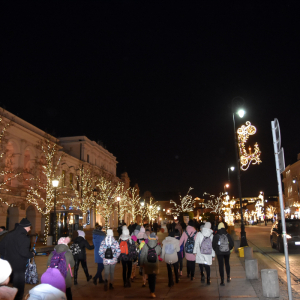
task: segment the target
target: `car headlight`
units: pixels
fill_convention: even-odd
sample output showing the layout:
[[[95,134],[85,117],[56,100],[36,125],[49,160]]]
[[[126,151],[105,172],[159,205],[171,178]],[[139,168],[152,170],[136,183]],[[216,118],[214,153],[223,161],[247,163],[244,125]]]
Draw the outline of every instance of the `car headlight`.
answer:
[[[289,239],[293,238],[290,236],[292,235],[287,234],[286,233],[286,238]]]

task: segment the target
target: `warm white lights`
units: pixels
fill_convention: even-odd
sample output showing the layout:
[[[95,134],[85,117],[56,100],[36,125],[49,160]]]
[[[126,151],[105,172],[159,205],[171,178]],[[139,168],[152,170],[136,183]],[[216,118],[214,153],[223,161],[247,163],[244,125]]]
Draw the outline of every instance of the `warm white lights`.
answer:
[[[243,118],[245,114],[245,111],[243,109],[239,109],[241,110],[238,110],[237,114],[238,114],[240,118]]]
[[[54,179],[52,181],[52,185],[54,188],[58,187],[59,181],[60,180]]]

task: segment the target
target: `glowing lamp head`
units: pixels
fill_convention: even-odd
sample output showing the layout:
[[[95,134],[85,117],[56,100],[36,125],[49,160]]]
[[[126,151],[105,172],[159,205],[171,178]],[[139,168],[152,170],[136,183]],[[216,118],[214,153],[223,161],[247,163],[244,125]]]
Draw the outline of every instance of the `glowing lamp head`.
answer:
[[[235,167],[230,167],[230,170],[233,171],[235,170]]]
[[[158,212],[160,209],[160,207],[157,207]]]
[[[229,184],[228,183],[224,185],[226,186],[224,187],[229,188]]]
[[[243,109],[239,109],[241,110],[238,110],[237,114],[238,114],[240,118],[243,118],[245,114],[245,111]]]
[[[52,185],[54,188],[58,187],[59,181],[60,180],[54,179],[52,181]]]

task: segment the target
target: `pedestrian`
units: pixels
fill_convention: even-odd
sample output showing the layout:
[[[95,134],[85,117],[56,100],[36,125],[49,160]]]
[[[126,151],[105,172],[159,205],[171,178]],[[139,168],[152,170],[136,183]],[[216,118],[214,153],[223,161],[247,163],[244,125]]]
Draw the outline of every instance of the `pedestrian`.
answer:
[[[120,259],[122,263],[123,271],[123,279],[124,287],[131,287],[131,283],[130,280],[132,272],[132,264],[134,259],[136,262],[137,256],[137,251],[136,247],[135,242],[130,236],[130,233],[128,229],[123,229],[122,235],[120,237]]]
[[[12,273],[12,269],[10,264],[8,261],[1,259],[0,260],[0,271],[1,269],[0,276],[0,299],[4,299],[11,300],[15,299],[15,297],[17,293],[17,288],[12,288],[7,286],[9,282],[11,273]]]
[[[55,299],[66,300],[66,285],[65,280],[63,276],[57,268],[48,268],[45,273],[41,276],[41,283],[30,290],[28,295],[24,298],[27,300],[37,300],[48,299],[50,300]]]
[[[182,245],[184,244],[180,245],[180,249],[177,253],[178,259],[178,275],[181,276],[182,276],[183,263],[184,251],[184,245]],[[179,242],[180,239],[180,234],[179,230],[175,229],[174,233],[175,237]]]
[[[217,256],[219,267],[219,271],[221,279],[221,283],[220,284],[221,286],[225,286],[224,281],[224,260],[225,262],[226,271],[227,277],[227,282],[231,282],[230,273],[230,266],[229,262],[230,256],[230,252],[234,245],[234,243],[231,237],[227,232],[225,228],[225,225],[221,222],[218,226],[218,230],[216,235],[213,238],[212,246]]]
[[[63,254],[66,262],[66,266],[67,270],[65,279],[66,287],[66,294],[67,300],[72,300],[72,293],[71,289],[72,283],[72,269],[75,265],[75,262],[72,254],[70,250],[69,249],[68,245],[71,241],[69,237],[61,237],[58,241],[58,245],[55,246],[54,251],[51,252],[48,258],[47,265],[48,269],[50,266],[52,257],[57,255],[61,256]]]
[[[168,277],[168,282],[169,280],[168,286],[170,287],[174,286],[174,282],[172,272],[172,265],[174,269],[175,278],[175,282],[177,283],[179,282],[178,275],[178,257],[177,253],[180,251],[179,240],[175,238],[175,233],[171,232],[168,237],[167,237],[162,241],[162,245],[163,243],[161,258],[165,261],[167,265]]]
[[[3,239],[0,244],[0,253],[1,257],[9,262],[12,268],[12,279],[13,287],[17,287],[18,291],[15,298],[17,300],[22,300],[24,292],[25,284],[25,278],[26,264],[30,258],[34,257],[35,253],[30,251],[30,240],[27,234],[30,230],[31,224],[27,218],[23,218],[20,223],[16,227],[16,229],[8,233]]]
[[[139,232],[139,230],[134,230],[133,234],[132,234],[131,238],[135,243],[135,244],[137,251],[137,259],[133,261],[132,266],[132,270],[131,279],[132,283],[136,277],[136,269],[138,265],[139,246],[138,242],[137,241],[137,235]]]
[[[155,221],[153,224],[153,229],[156,234],[157,234],[158,228],[158,223]]]
[[[78,284],[77,280],[78,274],[79,265],[81,264],[82,267],[86,276],[87,281],[88,281],[93,277],[89,274],[86,261],[86,247],[89,251],[94,249],[94,245],[90,245],[85,238],[85,232],[81,230],[77,230],[78,234],[78,237],[74,240],[74,244],[79,246],[80,250],[79,252],[74,255],[74,253],[73,252],[75,264],[74,271],[74,285]]]
[[[105,278],[104,287],[104,291],[108,291],[108,278],[110,274],[109,289],[114,289],[113,285],[114,279],[114,274],[115,266],[118,261],[118,258],[120,254],[120,249],[119,244],[115,239],[113,236],[113,230],[108,228],[107,233],[107,234],[105,238],[101,243],[99,250],[99,255],[102,257],[104,266]]]
[[[179,221],[177,221],[174,231],[175,232],[176,228],[179,232],[181,237],[182,233],[182,227]]]
[[[193,252],[195,242],[197,234],[197,233],[196,229],[192,226],[194,226],[194,221],[190,220],[186,229],[183,233],[180,239],[180,245],[184,244],[185,257],[187,261],[187,275],[188,279],[191,275],[191,280],[193,280],[195,271],[195,260],[196,258],[194,253]]]
[[[148,280],[150,291],[150,296],[155,299],[156,295],[155,294],[156,276],[158,273],[158,257],[161,253],[161,248],[157,243],[156,235],[153,231],[150,235],[148,242],[142,249],[140,257],[140,262],[142,266],[144,266],[145,273],[148,275]]]
[[[213,234],[213,230],[211,230],[211,224],[210,222],[206,222],[204,226],[200,232],[197,235],[195,242],[194,248],[194,252],[196,255],[196,263],[198,263],[200,268],[201,278],[201,282],[205,282],[204,269],[205,269],[207,277],[207,284],[210,285],[210,266],[211,266],[215,256],[215,253],[212,247]]]
[[[93,282],[96,286],[97,284],[97,279],[99,279],[99,283],[104,283],[104,281],[102,277],[102,272],[104,268],[103,261],[102,257],[99,254],[99,249],[102,242],[105,238],[106,237],[105,232],[102,231],[102,227],[103,226],[99,225],[93,230],[93,237],[94,251],[94,255],[95,263],[97,263],[97,272],[93,279]]]

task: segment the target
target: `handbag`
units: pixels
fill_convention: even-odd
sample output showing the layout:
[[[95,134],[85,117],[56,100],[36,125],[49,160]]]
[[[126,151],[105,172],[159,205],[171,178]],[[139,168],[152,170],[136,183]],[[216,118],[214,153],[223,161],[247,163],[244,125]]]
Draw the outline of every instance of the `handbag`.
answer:
[[[36,264],[34,258],[32,258],[32,262],[30,262],[30,259],[26,269],[25,274],[25,283],[30,284],[37,284],[39,282],[37,270]]]

